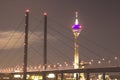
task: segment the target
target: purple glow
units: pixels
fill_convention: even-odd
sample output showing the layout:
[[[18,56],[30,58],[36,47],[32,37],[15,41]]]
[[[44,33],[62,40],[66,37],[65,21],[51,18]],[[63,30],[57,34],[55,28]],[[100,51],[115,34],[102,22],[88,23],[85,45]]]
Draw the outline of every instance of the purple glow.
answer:
[[[78,30],[82,28],[81,27],[78,23],[78,25],[74,25],[73,24],[72,29]]]

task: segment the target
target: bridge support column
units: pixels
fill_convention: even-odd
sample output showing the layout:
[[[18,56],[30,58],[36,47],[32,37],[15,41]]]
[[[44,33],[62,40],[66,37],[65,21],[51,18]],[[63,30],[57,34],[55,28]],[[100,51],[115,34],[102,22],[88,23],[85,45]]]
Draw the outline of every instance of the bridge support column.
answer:
[[[46,73],[43,73],[43,80],[46,80]]]
[[[58,80],[58,74],[56,72],[55,76],[55,80]]]
[[[64,75],[65,74],[61,73],[61,80],[64,80]]]
[[[76,73],[76,80],[78,80],[79,74],[80,73]]]
[[[90,80],[90,78],[89,73],[86,73],[86,80]]]
[[[105,80],[105,72],[103,72],[103,80]]]

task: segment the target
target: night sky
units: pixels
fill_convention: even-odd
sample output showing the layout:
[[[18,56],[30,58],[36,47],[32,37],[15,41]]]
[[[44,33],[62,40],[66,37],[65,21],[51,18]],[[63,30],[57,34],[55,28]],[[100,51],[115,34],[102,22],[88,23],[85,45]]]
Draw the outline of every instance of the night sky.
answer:
[[[29,45],[28,64],[31,65],[36,65],[43,64],[43,34],[44,20],[43,13],[47,11],[48,17],[48,64],[64,63],[65,61],[71,63],[73,62],[74,48],[74,37],[71,28],[74,23],[75,17],[75,12],[78,11],[79,15],[79,22],[83,27],[83,29],[79,37],[79,51],[81,60],[88,61],[92,59],[96,60],[97,61],[102,60],[100,59],[105,58],[106,61],[110,60],[113,61],[111,65],[115,62],[113,58],[117,56],[119,61],[120,59],[120,35],[120,1],[118,0],[1,0],[0,3],[0,66],[10,67],[12,66],[19,65],[23,64],[24,44],[24,27],[25,19],[24,15],[26,9],[30,9],[29,34]]]

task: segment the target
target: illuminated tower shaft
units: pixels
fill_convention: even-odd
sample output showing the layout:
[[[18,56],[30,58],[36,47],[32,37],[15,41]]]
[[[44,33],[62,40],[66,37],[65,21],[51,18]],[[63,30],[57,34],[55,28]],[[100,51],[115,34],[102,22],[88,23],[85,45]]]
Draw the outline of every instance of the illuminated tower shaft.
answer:
[[[74,36],[74,41],[75,39],[74,43],[75,47],[74,45],[75,49],[74,58],[74,69],[78,69],[79,67],[79,50],[78,52],[79,47],[78,42],[78,38],[80,34],[82,27],[79,25],[78,20],[78,13],[76,11],[76,16],[75,23],[72,27],[72,29]]]
[[[78,69],[79,67],[79,52],[78,48],[79,50],[78,39],[79,33],[75,32],[74,35],[74,45],[75,49],[74,56],[74,69]]]

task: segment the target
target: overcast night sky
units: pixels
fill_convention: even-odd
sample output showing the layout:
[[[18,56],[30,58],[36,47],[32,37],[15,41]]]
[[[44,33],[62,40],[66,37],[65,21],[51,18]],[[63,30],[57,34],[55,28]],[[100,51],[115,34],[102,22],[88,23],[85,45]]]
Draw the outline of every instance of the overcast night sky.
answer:
[[[28,63],[31,65],[35,65],[42,64],[43,62],[43,29],[43,25],[44,21],[43,12],[47,12],[48,16],[48,64],[54,64],[58,62],[62,63],[65,61],[69,62],[69,63],[73,62],[74,48],[74,37],[72,33],[71,27],[74,23],[75,15],[75,11],[78,11],[79,15],[79,22],[83,27],[83,29],[79,37],[79,51],[81,59],[85,61],[89,61],[92,59],[98,60],[102,58],[104,58],[107,60],[111,59],[112,60],[116,55],[119,59],[120,57],[120,1],[118,0],[0,0],[0,66],[12,66],[20,64],[24,63],[23,62],[24,46],[24,25],[25,19],[24,15],[26,9],[30,9],[29,36],[29,46]]]

